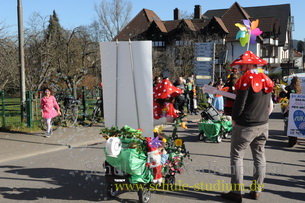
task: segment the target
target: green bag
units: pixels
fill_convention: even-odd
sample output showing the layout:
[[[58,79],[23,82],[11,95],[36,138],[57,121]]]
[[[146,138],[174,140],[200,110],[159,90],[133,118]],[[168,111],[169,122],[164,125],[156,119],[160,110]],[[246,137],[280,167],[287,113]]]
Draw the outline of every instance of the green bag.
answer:
[[[212,138],[216,137],[219,133],[220,132],[221,126],[220,122],[217,121],[213,121],[213,123],[209,123],[208,121],[203,121],[198,123],[199,131],[203,131],[208,138]]]
[[[221,121],[221,124],[223,128],[224,128],[226,132],[228,132],[232,131],[233,126],[232,125],[232,121]]]
[[[139,152],[132,148],[122,148],[121,152],[120,153],[117,157],[112,157],[107,155],[106,149],[104,149],[104,150],[106,157],[106,161],[112,166],[131,175],[130,182],[131,183],[148,183],[152,181],[153,177],[151,170],[146,167],[147,157],[143,152]],[[120,139],[122,140],[122,144],[126,146],[127,144],[132,142],[132,139],[123,138],[125,139]]]
[[[142,174],[140,175],[132,175],[129,180],[130,183],[148,183],[152,182],[153,178],[153,176],[151,170],[147,167],[146,166]]]
[[[135,149],[123,148],[122,149],[120,153],[117,157],[112,157],[107,154],[106,150],[104,150],[106,155],[106,160],[110,165],[131,175],[141,175],[145,169],[145,165],[147,161],[147,156],[143,153],[139,154]]]

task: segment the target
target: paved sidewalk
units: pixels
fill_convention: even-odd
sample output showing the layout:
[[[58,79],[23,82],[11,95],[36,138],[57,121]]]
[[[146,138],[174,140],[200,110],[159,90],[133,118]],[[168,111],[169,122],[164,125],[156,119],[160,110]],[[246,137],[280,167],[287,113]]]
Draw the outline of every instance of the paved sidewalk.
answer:
[[[68,148],[75,147],[84,146],[102,142],[105,140],[99,133],[101,126],[95,126],[91,127],[86,127],[64,128],[60,128],[56,130],[50,138],[44,138],[44,132],[27,133],[9,132],[0,132],[0,163],[2,162],[9,161],[32,156],[51,152],[61,150]]]
[[[90,127],[84,127],[84,126],[68,128],[61,127],[52,133],[54,134],[49,138],[44,138],[44,132],[27,133],[9,132],[0,132],[0,162],[10,161],[18,159],[46,153],[52,152],[69,148],[91,145],[103,142],[105,139],[99,134],[100,130],[104,126],[101,124]],[[200,115],[188,115],[188,122],[196,122],[200,119]],[[167,125],[163,128],[168,128],[172,125]]]

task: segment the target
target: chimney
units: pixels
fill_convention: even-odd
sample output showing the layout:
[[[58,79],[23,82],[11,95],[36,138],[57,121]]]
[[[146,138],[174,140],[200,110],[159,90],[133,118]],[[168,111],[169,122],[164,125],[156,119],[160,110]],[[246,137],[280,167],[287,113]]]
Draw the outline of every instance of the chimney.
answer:
[[[174,20],[180,20],[180,10],[177,8],[175,8],[174,11]]]
[[[202,10],[200,5],[195,5],[194,12],[194,19],[201,19],[202,14]]]

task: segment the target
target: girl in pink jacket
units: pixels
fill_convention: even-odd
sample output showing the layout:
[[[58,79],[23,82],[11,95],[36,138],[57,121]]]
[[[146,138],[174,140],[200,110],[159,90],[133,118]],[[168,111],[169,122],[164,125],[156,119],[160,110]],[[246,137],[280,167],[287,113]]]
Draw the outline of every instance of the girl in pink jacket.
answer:
[[[41,106],[42,117],[46,119],[47,127],[47,131],[45,137],[50,137],[51,133],[52,135],[52,130],[51,119],[57,116],[57,115],[61,115],[60,108],[55,98],[52,94],[51,90],[49,88],[44,88],[46,89],[44,91],[45,95],[41,100],[40,102]]]

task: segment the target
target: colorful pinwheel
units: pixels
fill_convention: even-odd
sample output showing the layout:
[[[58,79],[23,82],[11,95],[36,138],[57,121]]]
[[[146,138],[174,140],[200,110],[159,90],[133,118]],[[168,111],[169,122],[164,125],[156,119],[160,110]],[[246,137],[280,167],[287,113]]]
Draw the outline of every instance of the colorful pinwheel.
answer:
[[[251,22],[248,20],[242,20],[244,24],[245,25],[239,24],[241,23],[236,23],[235,26],[239,27],[240,30],[238,32],[236,36],[236,40],[238,40],[239,39],[242,46],[244,47],[250,40],[250,43],[254,44],[257,36],[258,36],[263,33],[262,32],[258,27],[259,21],[258,19],[256,20]]]

